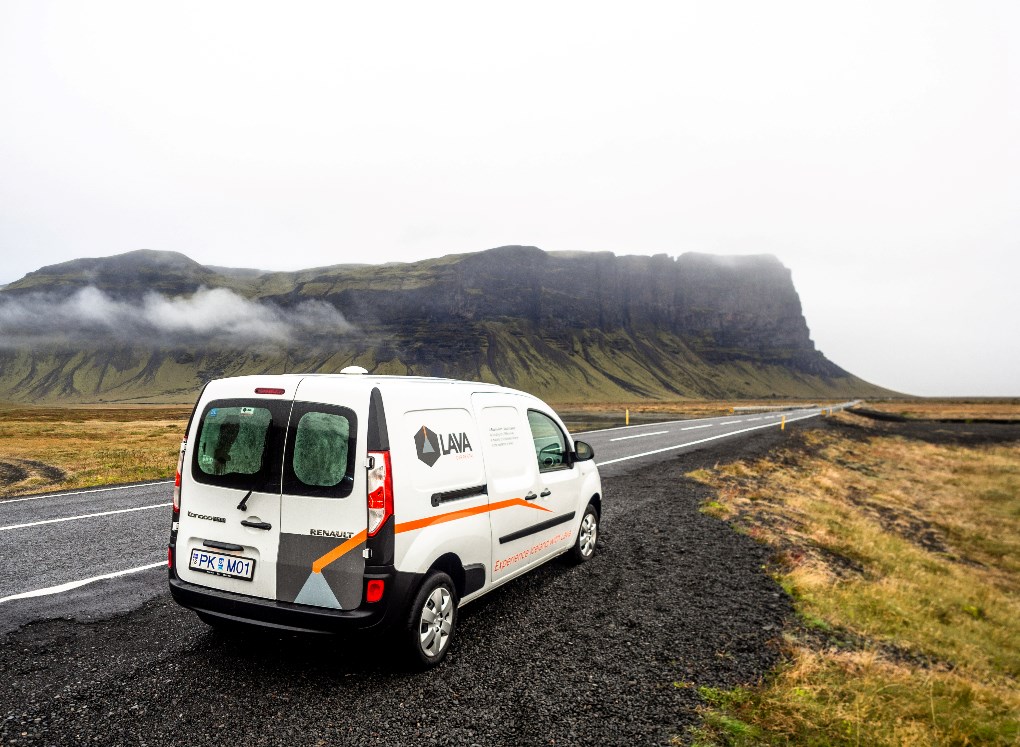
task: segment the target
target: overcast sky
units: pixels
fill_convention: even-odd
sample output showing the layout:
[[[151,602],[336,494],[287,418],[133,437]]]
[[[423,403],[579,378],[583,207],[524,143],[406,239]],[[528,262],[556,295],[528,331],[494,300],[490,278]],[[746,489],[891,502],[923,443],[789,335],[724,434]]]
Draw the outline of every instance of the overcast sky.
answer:
[[[3,0],[0,11],[0,284],[45,264],[147,248],[180,251],[205,264],[291,269],[355,261],[411,260],[508,244],[530,244],[549,250],[608,250],[618,253],[773,253],[791,268],[816,345],[834,362],[875,383],[914,394],[1020,395],[1020,2],[925,2],[477,3],[52,2]]]

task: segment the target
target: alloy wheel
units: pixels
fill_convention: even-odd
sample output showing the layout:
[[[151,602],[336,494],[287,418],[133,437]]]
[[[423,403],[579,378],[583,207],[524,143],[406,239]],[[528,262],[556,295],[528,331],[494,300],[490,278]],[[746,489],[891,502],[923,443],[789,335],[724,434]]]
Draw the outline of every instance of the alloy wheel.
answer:
[[[589,512],[583,518],[580,529],[580,541],[579,545],[581,554],[586,558],[590,557],[594,550],[596,544],[598,529],[598,523],[595,515]]]
[[[454,607],[452,593],[444,586],[440,586],[433,590],[422,609],[419,627],[419,638],[422,651],[428,656],[433,658],[439,656],[448,643],[453,624]]]

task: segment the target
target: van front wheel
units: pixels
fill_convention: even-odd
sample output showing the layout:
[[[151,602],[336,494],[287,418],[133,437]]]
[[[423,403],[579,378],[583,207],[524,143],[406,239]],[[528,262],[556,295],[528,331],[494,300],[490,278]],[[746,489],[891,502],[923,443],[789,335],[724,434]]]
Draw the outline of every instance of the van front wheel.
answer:
[[[412,662],[425,668],[434,666],[443,660],[448,653],[455,631],[457,619],[457,604],[455,587],[451,578],[446,573],[436,572],[427,577],[422,585],[412,606],[405,635],[405,640],[411,652]]]
[[[582,563],[588,560],[593,556],[598,538],[599,524],[599,514],[593,505],[589,503],[586,508],[581,521],[576,542],[571,552],[571,559],[577,563]]]

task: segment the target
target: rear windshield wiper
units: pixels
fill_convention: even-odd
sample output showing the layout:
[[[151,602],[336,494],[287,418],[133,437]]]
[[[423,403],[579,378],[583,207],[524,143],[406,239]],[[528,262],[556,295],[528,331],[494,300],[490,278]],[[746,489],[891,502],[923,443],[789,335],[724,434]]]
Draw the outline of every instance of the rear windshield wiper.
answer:
[[[254,490],[249,490],[248,492],[240,502],[237,506],[237,509],[241,511],[247,511],[246,503]]]

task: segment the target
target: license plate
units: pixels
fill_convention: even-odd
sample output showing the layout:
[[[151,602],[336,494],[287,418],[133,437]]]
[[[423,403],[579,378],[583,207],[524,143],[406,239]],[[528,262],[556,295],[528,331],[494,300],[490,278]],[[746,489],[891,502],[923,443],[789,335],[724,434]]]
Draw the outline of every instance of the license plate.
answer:
[[[237,556],[220,554],[196,548],[192,551],[188,569],[222,576],[252,581],[256,559]]]

